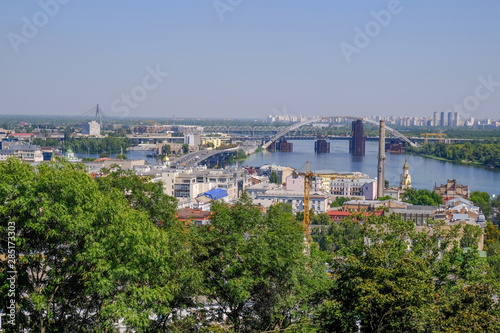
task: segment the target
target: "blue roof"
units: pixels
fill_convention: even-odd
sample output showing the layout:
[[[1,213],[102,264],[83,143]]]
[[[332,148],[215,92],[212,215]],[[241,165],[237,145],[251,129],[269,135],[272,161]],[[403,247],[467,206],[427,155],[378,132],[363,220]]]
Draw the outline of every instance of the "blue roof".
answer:
[[[217,188],[206,192],[200,195],[203,195],[214,200],[221,199],[219,198],[227,197],[228,195],[227,191],[224,189]]]

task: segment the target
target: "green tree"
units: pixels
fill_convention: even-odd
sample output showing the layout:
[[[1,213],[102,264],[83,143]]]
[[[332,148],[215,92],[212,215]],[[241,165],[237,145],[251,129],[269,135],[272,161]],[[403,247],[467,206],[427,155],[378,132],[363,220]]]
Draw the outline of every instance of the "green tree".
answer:
[[[487,224],[485,230],[485,244],[487,248],[492,244],[498,242],[500,243],[500,231],[497,225],[492,224],[491,222],[487,222]]]
[[[216,301],[221,307],[221,311],[228,317],[227,322],[236,332],[247,332],[271,330],[277,326],[282,329],[294,327],[310,320],[304,307],[308,309],[314,297],[314,287],[319,282],[311,283],[311,277],[326,278],[323,265],[304,256],[304,238],[301,224],[297,222],[289,210],[289,206],[281,204],[271,206],[268,213],[264,216],[252,206],[249,198],[245,196],[233,207],[217,201],[212,208],[211,226],[202,226],[189,231],[197,234],[193,243],[199,246],[196,250],[199,269],[204,275],[204,286],[209,300]]]
[[[320,214],[313,215],[310,220],[311,225],[312,224],[319,225],[329,225],[331,221],[331,220],[328,214],[326,213],[318,213]]]
[[[492,201],[491,204],[492,208],[493,209],[491,210],[495,212],[495,216],[494,217],[496,222],[500,221],[500,196],[496,196]]]
[[[331,222],[330,227],[326,229],[322,228],[321,231],[313,231],[312,235],[315,242],[319,244],[321,250],[334,254],[343,256],[347,256],[354,252],[360,253],[359,252],[364,240],[364,228],[359,222],[351,218],[347,218],[339,222]]]
[[[463,234],[460,240],[460,245],[462,248],[475,247],[477,248],[479,240],[483,232],[480,226],[476,225],[473,225],[467,224],[463,227]]]
[[[132,205],[121,189],[109,184],[104,191],[85,171],[83,165],[63,162],[37,165],[36,170],[31,166],[16,159],[10,159],[0,165],[0,199],[4,203],[0,208],[1,234],[6,234],[9,222],[14,223],[16,231],[16,257],[18,321],[22,328],[42,332],[99,331],[112,331],[118,319],[124,319],[125,324],[140,333],[166,323],[166,319],[162,321],[150,320],[151,315],[162,314],[167,319],[173,309],[191,304],[198,273],[191,263],[192,257],[184,229],[171,227],[168,231],[156,227],[148,213],[137,205]],[[6,253],[7,243],[2,238],[1,247],[2,253]],[[7,262],[2,260],[0,271],[7,272]],[[5,275],[1,275],[0,286],[4,287],[7,283]],[[143,202],[143,207],[154,206]],[[169,221],[169,225],[175,225],[174,221]]]
[[[182,150],[184,154],[187,154],[189,151],[189,145],[185,143],[182,145]]]
[[[34,145],[45,147],[58,147],[60,146],[60,142],[56,139],[50,138],[44,138],[46,139],[40,138],[34,138],[32,142],[33,146]]]
[[[123,194],[125,199],[129,202],[130,207],[144,211],[149,216],[150,222],[159,227],[167,227],[171,228],[178,227],[179,225],[175,216],[177,207],[177,201],[174,197],[168,196],[163,193],[163,184],[160,182],[152,182],[152,176],[138,176],[131,170],[122,170],[119,166],[115,164],[108,169],[104,168],[101,171],[107,176],[97,178],[97,182],[101,191],[105,193],[109,193],[117,189]]]
[[[318,309],[315,317],[322,331],[347,332],[357,332],[359,327],[359,332],[429,332],[433,331],[460,332],[496,332],[500,327],[498,307],[494,300],[497,290],[486,275],[487,267],[475,249],[463,251],[455,242],[460,226],[447,230],[440,224],[434,225],[433,232],[416,232],[412,221],[406,222],[394,215],[389,217],[370,217],[365,224],[365,240],[359,249],[347,257],[333,257],[332,268],[335,281],[332,286],[329,295]],[[477,296],[478,302],[471,301]]]
[[[350,200],[350,198],[342,197],[337,197],[330,205],[330,207],[342,207],[344,203]]]
[[[172,153],[171,146],[167,144],[163,146],[163,154],[168,155],[166,156],[170,156]]]
[[[487,219],[491,218],[492,212],[492,207],[490,195],[486,192],[475,191],[470,194],[470,200],[477,206],[478,206]]]
[[[411,188],[406,190],[402,197],[402,201],[410,203],[414,205],[424,205],[437,206],[443,203],[442,198],[436,193],[428,190],[422,189],[415,189]]]
[[[116,159],[118,159],[125,160],[129,158],[124,154],[118,154],[116,157]]]
[[[273,183],[277,184],[281,184],[279,177],[276,171],[272,171],[269,177],[270,178],[270,182]]]

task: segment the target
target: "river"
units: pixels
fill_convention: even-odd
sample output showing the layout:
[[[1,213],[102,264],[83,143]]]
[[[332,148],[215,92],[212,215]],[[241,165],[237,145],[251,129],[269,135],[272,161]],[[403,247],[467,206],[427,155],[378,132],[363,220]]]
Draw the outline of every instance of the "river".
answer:
[[[490,169],[458,164],[415,155],[404,155],[387,153],[385,177],[391,185],[398,185],[405,159],[408,158],[409,171],[412,178],[412,187],[419,189],[427,189],[432,190],[435,185],[445,184],[448,179],[455,179],[461,184],[468,185],[471,191],[485,191],[491,195],[500,193],[500,170]],[[330,154],[314,154],[314,140],[290,140],[293,144],[294,153],[270,152],[266,151],[254,154],[240,164],[257,167],[267,164],[273,164],[292,167],[301,170],[305,170],[306,162],[310,161],[310,170],[333,170],[338,172],[355,171],[366,173],[373,179],[377,176],[378,141],[366,141],[366,156],[353,156],[349,153],[347,140],[331,140]],[[144,159],[151,164],[161,163],[161,161],[145,156],[152,151],[127,151],[126,154],[129,159]],[[80,157],[88,157],[85,153],[75,154]],[[99,154],[89,154],[89,157],[98,157]],[[116,153],[110,156],[115,157]]]
[[[435,185],[445,184],[448,179],[456,179],[458,183],[469,186],[470,191],[485,191],[491,195],[500,193],[500,170],[482,168],[442,161],[415,155],[407,155],[387,153],[385,177],[391,185],[399,185],[400,176],[403,171],[403,167],[406,157],[408,160],[409,170],[412,180],[412,188],[432,190]],[[254,154],[241,164],[257,167],[267,164],[273,164],[292,167],[304,171],[308,160],[311,170],[333,170],[338,172],[355,171],[366,173],[373,179],[377,176],[378,141],[366,141],[366,147],[365,156],[352,156],[349,152],[349,145],[347,140],[331,140],[330,154],[314,154],[314,140],[290,140],[293,144],[294,153],[270,152],[266,151]]]

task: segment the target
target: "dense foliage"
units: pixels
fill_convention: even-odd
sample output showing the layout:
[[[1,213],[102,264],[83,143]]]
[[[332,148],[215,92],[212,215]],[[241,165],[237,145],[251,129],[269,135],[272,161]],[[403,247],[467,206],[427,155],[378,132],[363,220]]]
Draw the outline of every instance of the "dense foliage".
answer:
[[[424,189],[415,189],[411,188],[406,190],[402,196],[402,201],[415,205],[424,205],[437,206],[443,203],[442,199],[437,193]]]
[[[32,142],[33,145],[35,145],[43,147],[51,147],[56,148],[60,146],[61,144],[61,142],[59,140],[51,138],[44,138],[46,139],[40,138],[34,138]]]
[[[269,181],[272,183],[277,184],[281,184],[280,179],[276,171],[272,171],[269,177]]]
[[[118,153],[123,149],[124,152],[127,148],[132,146],[132,142],[129,138],[113,137],[106,137],[104,138],[72,138],[64,141],[63,146],[64,151],[70,148],[75,152],[80,153],[101,153],[105,151],[109,153]]]
[[[483,141],[460,143],[461,144],[453,143],[449,144],[439,143],[433,143],[424,145],[420,147],[408,147],[408,152],[423,155],[432,156],[448,160],[462,162],[473,163],[484,166],[497,168],[500,167],[500,141],[497,139],[490,139]]]
[[[146,328],[158,325],[151,317],[157,314],[170,314],[174,307],[186,306],[192,302],[186,295],[191,296],[195,289],[194,280],[198,274],[193,266],[189,248],[185,244],[184,227],[172,217],[172,211],[159,207],[154,203],[164,197],[161,186],[128,177],[106,177],[100,185],[86,173],[83,166],[65,163],[43,164],[36,169],[15,159],[11,159],[4,163],[0,163],[0,200],[4,203],[0,208],[1,234],[6,235],[7,222],[14,222],[16,231],[17,319],[20,327],[41,332],[100,332],[112,330],[118,320],[123,319],[128,326]],[[157,228],[152,221],[152,212],[155,220],[159,218],[169,219],[170,228]],[[6,253],[7,242],[2,238],[2,253]],[[2,261],[2,274],[7,270],[6,261]],[[7,282],[3,274],[0,284],[4,288]],[[135,189],[141,186],[148,194]]]
[[[463,249],[458,245],[456,238],[459,227],[449,230],[435,224],[433,233],[419,232],[415,230],[412,222],[403,222],[395,216],[377,218],[371,217],[364,226],[364,242],[360,233],[360,226],[357,222],[345,221],[346,225],[329,234],[339,237],[333,246],[326,246],[324,250],[332,252],[331,269],[334,282],[330,286],[329,296],[317,310],[315,318],[322,331],[335,332],[496,332],[500,329],[500,319],[499,306],[494,300],[497,294],[497,283],[488,273],[488,266],[474,248]],[[329,235],[324,238],[326,245]]]
[[[330,204],[330,207],[342,207],[344,203],[350,200],[350,198],[348,198],[340,196],[341,197],[336,197],[334,201]]]
[[[485,242],[490,256],[486,259],[480,257],[476,247],[480,232],[477,227],[447,229],[437,222],[431,234],[430,229],[416,230],[412,222],[404,222],[396,217],[355,216],[339,222],[330,222],[326,213],[313,216],[317,224],[306,247],[301,221],[296,220],[289,205],[276,204],[264,215],[245,194],[233,206],[219,201],[213,204],[209,225],[198,225],[190,221],[180,222],[176,217],[176,200],[164,194],[162,185],[114,166],[104,172],[105,176],[94,179],[85,172],[83,166],[59,161],[33,167],[14,158],[0,164],[0,214],[1,252],[7,254],[9,221],[15,227],[16,315],[19,328],[35,332],[116,332],[118,320],[135,332],[492,332],[500,330],[499,304],[495,302],[500,269],[500,232],[496,226],[488,223]],[[4,313],[9,302],[9,262],[2,259],[0,269],[0,298]],[[14,333],[18,328],[7,325],[3,327]]]
[[[483,213],[487,219],[490,219],[492,215],[493,211],[493,206],[494,202],[491,201],[490,195],[486,192],[475,191],[470,194],[470,198],[469,199],[477,206],[478,206]]]

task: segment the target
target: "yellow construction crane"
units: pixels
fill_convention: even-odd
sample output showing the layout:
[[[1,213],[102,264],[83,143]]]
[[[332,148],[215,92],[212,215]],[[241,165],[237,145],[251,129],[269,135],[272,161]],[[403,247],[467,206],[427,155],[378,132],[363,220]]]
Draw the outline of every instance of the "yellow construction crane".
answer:
[[[313,172],[309,171],[309,163],[307,160],[306,169],[306,173],[296,173],[304,177],[304,208],[303,229],[306,236],[306,240],[308,247],[309,245],[310,223],[310,186],[312,179],[315,175]]]
[[[420,134],[425,136],[424,143],[424,144],[428,144],[428,137],[438,137],[439,139],[439,143],[442,143],[443,141],[443,137],[447,135],[443,133],[424,133]]]
[[[324,179],[328,179],[332,180],[340,178],[343,179],[359,179],[361,175],[350,173],[343,174],[335,173],[316,173],[309,170],[309,162],[307,161],[305,173],[301,173],[295,172],[294,175],[303,176],[304,178],[304,211],[303,226],[304,232],[306,236],[306,240],[307,246],[309,246],[310,224],[310,191],[311,183],[314,177],[320,177]]]

